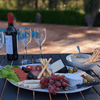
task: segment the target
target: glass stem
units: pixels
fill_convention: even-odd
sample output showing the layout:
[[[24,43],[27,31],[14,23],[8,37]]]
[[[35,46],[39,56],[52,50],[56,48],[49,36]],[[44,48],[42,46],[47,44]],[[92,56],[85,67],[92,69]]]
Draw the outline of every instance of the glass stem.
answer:
[[[39,46],[40,50],[40,57],[38,58],[41,58],[42,54],[42,46],[41,45]]]
[[[27,59],[27,46],[25,46],[25,52],[26,50],[25,59]]]

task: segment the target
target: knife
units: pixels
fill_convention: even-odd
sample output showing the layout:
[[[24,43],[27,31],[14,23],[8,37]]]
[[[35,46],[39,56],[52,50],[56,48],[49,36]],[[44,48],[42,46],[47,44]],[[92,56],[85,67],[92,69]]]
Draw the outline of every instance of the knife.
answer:
[[[73,90],[85,87],[92,86],[100,84],[100,82],[98,81],[95,81],[86,83],[78,84],[75,86],[70,87],[70,86],[65,88],[66,92],[68,90]]]

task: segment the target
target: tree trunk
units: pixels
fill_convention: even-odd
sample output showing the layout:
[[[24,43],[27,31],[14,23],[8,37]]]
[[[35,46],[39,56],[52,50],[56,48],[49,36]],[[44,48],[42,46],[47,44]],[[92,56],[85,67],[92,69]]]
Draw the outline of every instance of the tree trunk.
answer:
[[[99,2],[100,0],[84,0],[84,5],[85,15],[85,19],[89,27],[92,27],[94,23],[96,17],[99,11]]]
[[[89,27],[93,27],[94,22],[97,14],[99,12],[95,11],[91,14],[85,14],[85,19]]]
[[[35,9],[38,9],[38,0],[35,0]]]
[[[49,0],[49,9],[52,9],[53,0]]]

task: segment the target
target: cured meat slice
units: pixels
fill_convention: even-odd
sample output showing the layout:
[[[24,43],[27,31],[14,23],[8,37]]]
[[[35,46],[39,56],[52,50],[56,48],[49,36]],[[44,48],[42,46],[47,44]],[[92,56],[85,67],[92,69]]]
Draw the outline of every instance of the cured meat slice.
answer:
[[[40,72],[41,71],[31,71],[34,76],[38,76]]]
[[[14,68],[12,69],[19,78],[20,81],[26,80],[30,80],[27,78],[28,73],[25,73],[22,69],[18,68]]]
[[[32,71],[31,71],[34,76],[38,76],[42,69],[43,68],[40,68],[42,66],[38,65],[33,65],[32,67]],[[37,70],[38,68],[39,67],[39,70]],[[37,66],[37,67],[36,68],[36,66]]]

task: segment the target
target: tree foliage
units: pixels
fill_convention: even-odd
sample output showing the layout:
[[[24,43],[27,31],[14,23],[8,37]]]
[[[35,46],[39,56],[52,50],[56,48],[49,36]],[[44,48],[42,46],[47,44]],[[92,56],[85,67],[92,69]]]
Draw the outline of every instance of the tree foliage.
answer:
[[[89,27],[92,27],[94,23],[94,22],[99,10],[99,0],[84,0],[84,5],[85,15],[85,19]]]
[[[0,0],[0,8],[7,9],[22,9],[26,10],[35,9],[48,9],[46,8],[53,9],[57,9],[62,10],[60,9],[65,8],[63,10],[68,8],[69,6],[69,9],[73,7],[74,9],[76,6],[76,2],[83,1],[81,0]]]
[[[85,13],[90,14],[92,14],[93,11],[98,11],[99,7],[99,0],[84,0],[84,7]]]

